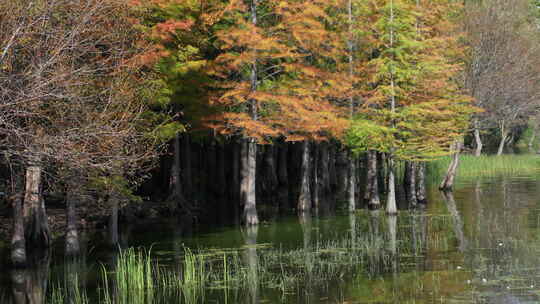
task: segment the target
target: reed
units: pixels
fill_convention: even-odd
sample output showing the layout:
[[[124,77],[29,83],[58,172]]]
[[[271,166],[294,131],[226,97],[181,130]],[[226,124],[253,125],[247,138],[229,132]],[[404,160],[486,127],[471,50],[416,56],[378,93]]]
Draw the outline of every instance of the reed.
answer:
[[[503,176],[528,175],[540,173],[540,156],[529,154],[513,155],[489,156],[484,155],[477,157],[470,155],[460,155],[460,164],[457,173],[457,180],[460,181],[477,178]],[[440,181],[446,172],[450,161],[449,156],[435,161],[428,163],[428,180],[435,182]]]

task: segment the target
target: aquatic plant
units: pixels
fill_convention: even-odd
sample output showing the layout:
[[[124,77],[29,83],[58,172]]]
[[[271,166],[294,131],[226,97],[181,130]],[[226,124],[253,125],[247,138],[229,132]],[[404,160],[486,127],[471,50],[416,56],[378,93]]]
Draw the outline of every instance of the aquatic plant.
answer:
[[[460,155],[460,164],[457,173],[457,179],[463,181],[481,177],[493,177],[503,175],[527,175],[540,173],[540,156],[529,154],[513,155],[489,156],[485,155],[478,157],[470,155]],[[428,163],[427,168],[428,180],[435,182],[439,182],[441,177],[445,175],[450,160],[449,156]]]

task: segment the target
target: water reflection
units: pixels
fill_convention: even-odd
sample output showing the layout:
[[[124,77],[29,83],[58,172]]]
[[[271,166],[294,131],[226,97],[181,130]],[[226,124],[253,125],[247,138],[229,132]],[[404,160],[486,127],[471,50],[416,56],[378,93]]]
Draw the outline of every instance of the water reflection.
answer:
[[[49,281],[50,261],[50,255],[47,250],[43,255],[31,257],[32,263],[30,267],[25,269],[15,269],[11,271],[11,277],[13,301],[14,304],[42,304],[46,303],[46,295]]]
[[[451,191],[440,191],[443,197],[446,204],[448,210],[452,219],[453,227],[455,235],[458,240],[458,248],[460,252],[464,252],[467,246],[466,243],[467,243],[463,232],[463,222],[460,214],[457,208],[453,192]]]
[[[245,231],[245,242],[246,246],[245,255],[245,262],[247,266],[248,270],[248,278],[249,282],[248,286],[249,296],[250,301],[246,303],[255,304],[259,303],[259,280],[258,275],[259,271],[258,267],[259,265],[257,251],[257,244],[258,226],[248,226]]]
[[[239,228],[234,227],[211,230],[207,233],[193,232],[188,221],[173,222],[161,228],[123,227],[117,239],[121,247],[136,246],[151,247],[154,256],[181,277],[186,247],[198,253],[208,253],[206,269],[207,273],[218,271],[223,263],[224,251],[234,267],[229,269],[231,284],[225,290],[221,289],[223,274],[218,272],[210,277],[217,282],[207,282],[204,297],[191,295],[183,291],[176,296],[156,296],[155,303],[189,302],[194,303],[373,303],[538,303],[540,299],[540,220],[540,182],[533,179],[500,178],[484,181],[479,180],[459,186],[454,193],[442,193],[435,189],[428,191],[429,206],[401,211],[398,216],[389,216],[378,210],[360,210],[353,214],[323,217],[308,213],[287,219],[275,219],[258,227]],[[3,279],[10,283],[4,287],[0,281],[0,303],[46,303],[58,283],[72,300],[77,296],[77,288],[87,290],[93,299],[97,299],[101,263],[106,266],[109,274],[114,273],[118,257],[117,249],[106,253],[96,250],[90,254],[99,256],[99,261],[59,261],[61,267],[50,268],[50,260],[47,256],[29,270],[15,270]],[[116,283],[111,275],[108,289],[114,299],[117,295]]]

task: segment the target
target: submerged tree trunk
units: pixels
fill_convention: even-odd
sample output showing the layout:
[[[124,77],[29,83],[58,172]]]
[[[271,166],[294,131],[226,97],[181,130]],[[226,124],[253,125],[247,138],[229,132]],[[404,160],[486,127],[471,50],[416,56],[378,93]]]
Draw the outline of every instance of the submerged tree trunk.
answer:
[[[452,189],[459,164],[459,157],[461,149],[462,144],[460,140],[456,140],[453,145],[453,149],[455,152],[453,155],[452,160],[450,163],[445,176],[439,187],[440,190],[449,191],[453,190]]]
[[[426,168],[426,164],[423,162],[421,162],[417,164],[417,173],[416,190],[416,194],[418,203],[423,205],[427,204],[426,187],[425,174]]]
[[[417,165],[415,162],[411,161],[407,161],[405,165],[406,167],[406,172],[409,172],[406,176],[408,180],[405,182],[407,199],[411,207],[415,207],[418,203],[417,199],[416,188],[417,188],[416,183],[417,183],[416,178]]]
[[[25,230],[26,240],[31,246],[36,247],[48,248],[50,244],[50,232],[48,224],[48,219],[46,213],[45,205],[41,190],[42,168],[40,163],[40,159],[34,159],[28,166],[26,170],[26,187],[24,199]]]
[[[379,191],[378,187],[377,164],[377,152],[373,151],[367,151],[367,166],[366,183],[366,187],[364,196],[364,200],[367,204],[368,208],[371,210],[379,209],[381,204],[380,203]]]
[[[247,225],[254,225],[258,224],[258,217],[256,207],[256,168],[257,144],[250,139],[245,139],[242,147],[242,151],[241,155],[242,159],[241,178],[241,196],[244,207],[244,223]]]
[[[77,256],[80,252],[80,247],[79,236],[77,228],[77,211],[76,213],[77,203],[82,199],[82,184],[79,178],[72,176],[68,182],[68,192],[66,196],[66,219],[67,223],[66,227],[65,244],[65,252],[66,256]]]
[[[482,151],[483,145],[480,135],[479,125],[478,120],[475,120],[474,123],[474,135],[476,146],[474,155],[478,157],[479,156],[480,156]]]
[[[396,194],[395,189],[395,172],[393,155],[389,154],[387,158],[388,169],[388,184],[387,188],[388,190],[387,203],[386,210],[387,214],[392,215],[397,214]]]
[[[311,168],[310,163],[310,144],[308,140],[303,142],[302,151],[301,179],[300,192],[297,207],[297,212],[303,212],[311,209],[311,198],[310,178],[310,174]]]

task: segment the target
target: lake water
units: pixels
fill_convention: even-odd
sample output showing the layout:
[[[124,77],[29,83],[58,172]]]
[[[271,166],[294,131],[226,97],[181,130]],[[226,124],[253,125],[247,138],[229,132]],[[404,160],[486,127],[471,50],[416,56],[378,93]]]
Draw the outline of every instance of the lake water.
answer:
[[[158,288],[149,298],[133,291],[127,299],[120,299],[122,283],[114,279],[119,256],[116,251],[107,250],[102,241],[104,234],[86,236],[86,255],[76,262],[65,263],[62,259],[62,241],[53,249],[52,258],[42,257],[35,268],[27,270],[11,270],[4,265],[0,274],[0,303],[59,303],[60,294],[76,303],[75,295],[85,292],[90,298],[90,303],[105,302],[104,276],[108,277],[108,295],[117,299],[116,303],[390,303],[540,303],[540,177],[507,177],[482,180],[458,184],[453,195],[444,195],[432,187],[428,192],[429,206],[415,210],[401,210],[397,217],[390,217],[381,212],[359,211],[353,215],[306,215],[282,218],[266,222],[258,227],[248,229],[235,226],[218,227],[195,230],[187,222],[148,223],[131,227],[122,234],[121,244],[149,254],[169,276],[181,278],[188,276],[185,260],[186,253],[194,258],[204,274],[204,281],[197,286]],[[165,284],[163,278],[158,277],[153,285]]]

